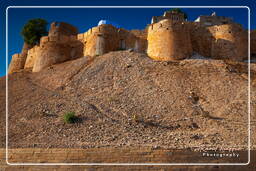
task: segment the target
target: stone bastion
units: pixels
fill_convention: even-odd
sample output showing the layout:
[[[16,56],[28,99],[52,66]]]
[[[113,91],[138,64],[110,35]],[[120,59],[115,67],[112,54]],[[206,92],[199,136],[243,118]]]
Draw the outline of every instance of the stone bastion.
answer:
[[[148,56],[156,60],[165,61],[181,59],[187,58],[191,56],[192,54],[192,49],[190,36],[189,31],[184,22],[177,23],[173,23],[172,20],[166,19],[165,19],[157,23],[153,24],[151,24],[148,28],[148,37],[147,35],[148,45],[147,52]]]
[[[234,23],[210,26],[203,26],[199,23],[186,21],[174,21],[171,19],[164,19],[160,21],[149,25],[143,30],[133,30],[129,31],[121,28],[117,28],[108,24],[104,24],[90,29],[84,33],[78,34],[78,30],[72,25],[62,22],[55,22],[51,24],[48,36],[41,37],[40,43],[32,47],[28,46],[25,42],[21,54],[13,54],[9,69],[9,74],[24,69],[31,68],[33,72],[37,72],[54,64],[60,63],[82,57],[90,56],[92,57],[104,54],[111,51],[132,49],[137,52],[146,53],[151,58],[155,60],[162,61],[179,60],[191,57],[193,53],[197,53],[203,56],[215,59],[227,59],[241,61],[248,58],[248,33],[241,25]],[[251,54],[256,55],[256,37],[255,31],[251,31]]]

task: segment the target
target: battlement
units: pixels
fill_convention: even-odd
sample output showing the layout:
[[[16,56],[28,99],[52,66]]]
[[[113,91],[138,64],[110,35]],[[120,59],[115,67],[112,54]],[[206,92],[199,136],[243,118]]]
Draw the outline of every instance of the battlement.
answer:
[[[185,21],[185,17],[183,13],[181,13],[174,11],[167,11],[165,12],[164,12],[163,16],[153,16],[151,22],[151,24],[157,23],[161,21],[162,20],[163,20],[167,19],[172,21],[173,22],[181,22]]]
[[[21,58],[22,55],[18,53],[17,53],[13,55],[12,54],[12,58],[17,58],[15,59],[20,58]]]
[[[240,32],[244,31],[244,30],[240,24],[236,24],[232,23],[233,24],[229,24],[217,25],[208,27],[209,30],[214,34],[233,34],[233,35]]]
[[[170,20],[166,19],[164,20],[163,20],[158,23],[153,24],[149,25],[148,30],[148,32],[152,32],[155,31],[155,32],[163,30],[174,31],[183,30],[187,29],[187,25],[184,22],[180,23],[174,23]]]
[[[52,42],[60,44],[64,44],[69,43],[75,41],[77,41],[78,40],[77,35],[73,36],[74,35],[69,36],[63,35],[57,35],[55,36],[45,36],[40,39],[40,46],[42,46],[48,43],[48,42]]]
[[[148,28],[148,37],[147,35],[148,47],[147,52],[149,56],[150,57],[156,60],[164,60],[164,61],[180,59],[186,58],[191,56],[192,52],[192,48],[190,39],[189,30],[185,23],[184,22],[178,23],[176,23],[169,19],[164,19],[157,23],[153,24],[151,24]]]
[[[218,25],[229,24],[233,23],[232,19],[227,17],[221,16],[217,16],[215,12],[210,16],[200,16],[194,21],[196,22],[203,26],[209,26]]]
[[[122,28],[118,28],[110,24],[103,24],[91,28],[83,33],[78,33],[77,28],[69,24],[61,22],[52,22],[48,36],[41,37],[40,41],[40,45],[32,48],[25,44],[21,54],[14,54],[11,68],[15,70],[22,68],[31,68],[36,72],[44,68],[54,64],[84,56],[97,56],[112,51],[130,49],[139,52],[146,52],[152,59],[165,61],[189,58],[193,52],[199,53],[200,55],[213,58],[241,60],[246,56],[247,48],[247,34],[240,24],[234,23],[230,18],[217,16],[214,14],[211,16],[200,16],[195,22],[189,21],[185,21],[183,13],[168,11],[162,16],[152,18],[152,24],[150,24],[143,30],[126,30]],[[252,45],[256,44],[254,40],[256,36],[252,36]],[[256,50],[252,48],[254,54]]]
[[[24,65],[26,60],[26,58],[25,54],[21,54],[17,53],[13,55],[12,58],[8,71],[8,73],[11,73],[16,72],[22,69],[24,69]]]
[[[55,22],[51,23],[51,24],[48,36],[50,37],[60,35],[67,35],[65,36],[77,35],[78,33],[78,32],[77,28],[67,23],[61,22]]]

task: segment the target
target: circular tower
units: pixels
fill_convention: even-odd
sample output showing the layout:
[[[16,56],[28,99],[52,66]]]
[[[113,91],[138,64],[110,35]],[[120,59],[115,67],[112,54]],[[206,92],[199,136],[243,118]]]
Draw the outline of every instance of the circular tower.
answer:
[[[147,53],[150,58],[157,60],[164,61],[177,60],[187,58],[191,56],[192,54],[192,48],[189,31],[185,24],[182,22],[175,22],[175,24],[172,20],[168,19],[164,19],[157,23],[153,24],[151,24],[148,28],[148,36],[147,38],[148,42],[148,46]]]
[[[84,50],[85,56],[94,56],[101,55],[110,51],[112,51],[118,49],[118,37],[117,28],[111,25],[106,24],[102,24],[102,25],[95,27],[89,30],[86,35],[85,46],[85,52]]]

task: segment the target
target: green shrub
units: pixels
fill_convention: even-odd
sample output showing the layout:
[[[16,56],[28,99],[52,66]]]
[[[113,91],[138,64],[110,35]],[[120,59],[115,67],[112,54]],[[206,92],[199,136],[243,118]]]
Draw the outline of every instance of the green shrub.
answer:
[[[67,123],[75,123],[76,119],[77,121],[77,116],[75,116],[75,112],[68,112],[64,114],[64,122]]]
[[[38,18],[36,19],[32,19],[27,22],[22,29],[21,34],[23,37],[25,42],[30,45],[34,45],[39,44],[40,38],[48,34],[47,29],[47,21],[43,19]]]

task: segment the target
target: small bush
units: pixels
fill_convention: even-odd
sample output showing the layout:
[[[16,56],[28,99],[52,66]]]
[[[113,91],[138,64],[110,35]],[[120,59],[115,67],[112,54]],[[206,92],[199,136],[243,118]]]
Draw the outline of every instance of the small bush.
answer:
[[[75,122],[77,119],[76,115],[75,117],[75,112],[68,112],[64,114],[64,122],[67,123],[75,123]]]
[[[43,19],[38,18],[36,19],[32,19],[27,22],[22,29],[21,33],[23,37],[25,42],[30,45],[34,45],[39,44],[40,40],[40,39],[42,36],[46,36],[48,34],[47,29],[47,21]]]
[[[135,122],[140,122],[140,119],[138,115],[136,114],[135,113],[132,117]]]

